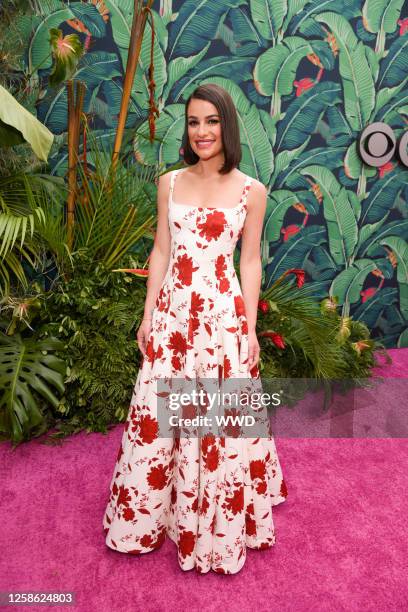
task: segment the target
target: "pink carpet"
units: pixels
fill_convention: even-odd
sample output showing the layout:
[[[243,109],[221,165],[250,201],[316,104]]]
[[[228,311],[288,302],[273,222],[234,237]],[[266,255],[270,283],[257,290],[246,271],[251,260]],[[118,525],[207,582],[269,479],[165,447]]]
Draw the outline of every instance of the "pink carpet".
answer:
[[[408,609],[408,531],[406,526],[408,511],[408,446],[406,438],[357,439],[353,438],[278,438],[276,442],[288,489],[287,501],[273,510],[277,541],[274,548],[262,551],[248,550],[246,564],[237,575],[204,574],[182,571],[178,564],[175,544],[168,538],[161,549],[137,557],[122,554],[106,548],[101,522],[123,426],[119,425],[108,434],[82,434],[68,439],[59,447],[45,446],[37,440],[21,445],[12,452],[9,442],[0,444],[2,472],[1,512],[2,528],[0,579],[0,592],[31,591],[75,592],[75,606],[52,606],[51,610],[106,611],[162,611],[185,609],[213,611],[280,610],[300,611],[399,610]],[[388,350],[394,362],[377,370],[382,376],[408,378],[408,349]],[[43,610],[45,606],[32,605],[17,608],[32,611]],[[3,610],[16,610],[15,606],[5,606]]]

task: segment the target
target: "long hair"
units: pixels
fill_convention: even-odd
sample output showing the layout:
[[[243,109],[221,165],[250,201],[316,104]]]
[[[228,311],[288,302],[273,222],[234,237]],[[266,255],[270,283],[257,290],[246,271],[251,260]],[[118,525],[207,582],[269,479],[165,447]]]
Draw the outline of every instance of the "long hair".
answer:
[[[224,156],[224,163],[219,172],[222,174],[226,174],[239,165],[242,156],[238,118],[235,106],[232,98],[228,92],[220,86],[214,83],[208,83],[199,86],[191,93],[185,104],[185,124],[182,142],[184,162],[189,165],[193,165],[197,163],[200,158],[192,149],[189,142],[188,133],[188,108],[189,104],[192,99],[199,99],[211,102],[217,109],[220,116],[221,130],[221,134]]]

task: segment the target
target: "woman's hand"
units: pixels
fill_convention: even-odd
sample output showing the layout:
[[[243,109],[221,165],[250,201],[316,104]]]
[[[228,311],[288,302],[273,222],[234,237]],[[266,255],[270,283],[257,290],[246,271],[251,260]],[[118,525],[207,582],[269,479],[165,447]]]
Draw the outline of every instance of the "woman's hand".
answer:
[[[138,347],[141,351],[144,358],[148,339],[151,329],[152,325],[152,319],[143,319],[138,329],[136,338],[137,338]]]
[[[258,364],[260,355],[260,348],[258,340],[255,331],[251,331],[253,332],[248,332],[248,369],[251,370],[254,366]]]

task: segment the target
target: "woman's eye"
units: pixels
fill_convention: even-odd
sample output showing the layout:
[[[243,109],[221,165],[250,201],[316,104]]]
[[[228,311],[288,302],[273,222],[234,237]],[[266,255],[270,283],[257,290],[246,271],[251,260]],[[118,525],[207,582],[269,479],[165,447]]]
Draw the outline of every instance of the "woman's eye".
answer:
[[[209,120],[209,123],[218,123],[218,120],[214,119]],[[194,121],[192,121],[187,124],[191,126],[196,124],[197,122],[193,120]]]

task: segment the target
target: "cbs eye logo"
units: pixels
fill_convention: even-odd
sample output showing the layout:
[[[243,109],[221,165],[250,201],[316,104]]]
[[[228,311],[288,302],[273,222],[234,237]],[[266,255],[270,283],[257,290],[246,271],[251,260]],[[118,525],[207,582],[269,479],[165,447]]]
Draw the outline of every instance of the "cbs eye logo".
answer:
[[[366,164],[370,166],[379,167],[387,163],[394,155],[397,150],[400,162],[408,168],[408,153],[407,149],[408,141],[408,131],[405,131],[399,140],[398,145],[396,139],[393,129],[388,125],[382,122],[373,122],[366,127],[361,134],[358,141],[358,149],[361,157]]]

